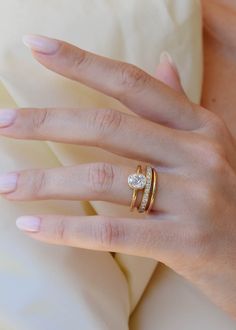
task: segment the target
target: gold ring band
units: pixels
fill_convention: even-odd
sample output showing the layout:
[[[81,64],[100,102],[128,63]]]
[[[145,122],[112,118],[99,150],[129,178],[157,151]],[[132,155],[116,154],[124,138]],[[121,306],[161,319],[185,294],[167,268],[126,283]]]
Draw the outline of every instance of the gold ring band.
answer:
[[[149,205],[146,211],[148,213],[150,212],[153,206],[155,198],[157,191],[157,181],[158,177],[157,172],[153,167],[152,170],[153,177],[152,184],[152,189]]]
[[[145,211],[149,205],[150,193],[151,193],[152,185],[152,178],[153,174],[152,169],[150,166],[146,166],[146,183],[145,188],[144,188],[141,202],[138,208],[138,212],[141,213],[145,212]]]
[[[130,211],[133,211],[135,207],[135,205],[137,198],[138,194],[138,190],[137,189],[133,189],[132,199],[130,205]],[[136,174],[138,174],[142,173],[142,169],[141,165],[138,165],[136,170]]]
[[[136,173],[129,175],[128,179],[128,183],[129,185],[133,190],[132,198],[131,200],[130,207],[130,211],[133,211],[136,207],[139,213],[145,213],[143,212],[149,213],[152,209],[157,191],[157,179],[158,177],[157,172],[154,168],[150,166],[146,166],[146,171],[145,175],[143,174],[141,165],[138,165],[136,169]],[[139,190],[140,191],[142,191],[142,197],[139,205],[137,206],[135,205],[137,200]]]

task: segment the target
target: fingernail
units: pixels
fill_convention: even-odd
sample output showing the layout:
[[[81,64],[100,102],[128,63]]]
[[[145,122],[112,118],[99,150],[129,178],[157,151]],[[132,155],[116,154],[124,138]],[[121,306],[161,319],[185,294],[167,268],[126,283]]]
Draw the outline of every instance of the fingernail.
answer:
[[[17,218],[16,222],[16,226],[21,230],[32,232],[38,232],[40,229],[40,222],[41,222],[40,218],[32,216],[22,216],[18,218]]]
[[[166,51],[165,51],[161,53],[160,58],[160,62],[161,64],[164,63],[168,62],[177,73],[178,73],[178,70],[176,65],[171,55]]]
[[[23,43],[28,47],[35,51],[45,54],[53,54],[59,49],[60,43],[58,40],[42,36],[38,35],[24,35],[22,39]]]
[[[5,193],[10,192],[16,189],[17,179],[18,175],[15,173],[9,173],[0,176],[0,193]]]
[[[13,123],[13,122],[16,117],[16,111],[13,109],[1,109],[0,112],[0,127],[4,127],[9,125]]]

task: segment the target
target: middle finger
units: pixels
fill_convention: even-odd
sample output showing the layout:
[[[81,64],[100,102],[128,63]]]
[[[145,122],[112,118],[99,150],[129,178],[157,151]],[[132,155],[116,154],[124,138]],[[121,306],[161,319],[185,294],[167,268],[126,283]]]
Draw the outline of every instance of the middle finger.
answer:
[[[181,131],[163,126],[133,115],[128,115],[112,109],[46,109],[37,109],[29,108],[27,109],[15,109],[15,116],[10,124],[5,124],[0,130],[0,134],[10,137],[21,139],[49,140],[57,142],[96,146],[126,157],[165,166],[177,166],[182,164],[186,142],[186,138],[183,139],[183,134]]]

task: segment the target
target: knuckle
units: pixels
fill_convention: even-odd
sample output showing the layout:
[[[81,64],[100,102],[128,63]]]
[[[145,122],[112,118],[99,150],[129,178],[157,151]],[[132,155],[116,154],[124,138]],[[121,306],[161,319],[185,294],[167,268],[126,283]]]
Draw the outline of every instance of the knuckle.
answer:
[[[123,116],[122,116],[121,112],[111,109],[97,109],[93,115],[92,116],[92,126],[94,133],[95,131],[96,139],[97,141],[102,140],[115,132],[120,128],[122,124],[122,120]]]
[[[150,78],[148,74],[141,69],[136,66],[132,64],[130,64],[122,63],[119,71],[120,73],[120,85],[123,93],[128,92],[131,90],[135,90],[137,92],[143,89],[144,85]]]
[[[31,174],[31,184],[29,184],[31,192],[31,196],[34,197],[39,197],[43,195],[45,193],[47,181],[46,179],[46,175],[45,171],[41,170],[35,170],[33,174],[32,176]]]
[[[223,175],[226,171],[227,163],[227,159],[225,154],[225,150],[220,145],[216,145],[210,150],[209,151],[209,157],[207,161],[208,167],[212,174],[218,176]]]
[[[66,240],[66,231],[67,233],[66,226],[66,222],[64,218],[59,218],[56,225],[54,231],[55,229],[54,233],[56,240],[57,240],[65,242]]]
[[[210,183],[205,182],[203,183],[199,183],[195,189],[194,198],[194,208],[196,213],[196,217],[200,220],[202,219],[203,221],[211,219],[219,212],[220,212],[220,208],[221,204],[219,201],[219,190],[217,186],[216,186],[214,182],[210,184]]]
[[[91,58],[87,52],[85,50],[81,49],[77,49],[71,54],[72,58],[71,60],[72,64],[72,70],[70,71],[77,73],[77,72],[85,67],[90,64]]]
[[[48,122],[50,113],[51,113],[50,109],[44,108],[42,109],[40,109],[33,111],[32,116],[32,125],[33,129],[37,131],[44,127],[45,127]]]
[[[197,154],[200,159],[201,162],[205,165],[207,169],[214,172],[215,173],[222,172],[226,166],[226,161],[227,157],[226,156],[226,152],[224,148],[221,144],[214,141],[205,141],[201,143],[200,143],[196,146],[197,150]]]
[[[214,143],[209,145],[208,144],[206,151],[208,156],[206,159],[207,163],[211,170],[212,169],[217,170],[217,171],[222,169],[224,167],[225,163],[225,152],[222,146],[218,144]]]
[[[223,135],[224,136],[226,132],[226,127],[224,121],[216,114],[209,111],[207,114],[206,127],[208,131],[212,137],[218,141],[221,141]]]
[[[93,194],[94,193],[101,193],[108,192],[111,190],[114,180],[114,170],[112,165],[107,163],[94,163],[89,166],[88,176],[88,180],[90,188]]]
[[[119,223],[112,222],[108,219],[104,219],[98,224],[97,224],[94,235],[95,235],[96,240],[101,246],[110,247],[114,246],[119,242],[123,241],[125,236],[125,233],[123,225]]]
[[[225,133],[225,129],[226,127],[222,119],[216,115],[214,113],[214,119],[212,120],[212,124],[211,124],[213,129],[217,134],[220,137],[222,137],[222,133]]]

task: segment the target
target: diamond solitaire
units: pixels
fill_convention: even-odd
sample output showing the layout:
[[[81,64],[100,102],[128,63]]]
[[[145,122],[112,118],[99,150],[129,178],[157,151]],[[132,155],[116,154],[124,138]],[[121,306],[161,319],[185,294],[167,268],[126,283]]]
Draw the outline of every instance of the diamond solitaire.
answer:
[[[146,176],[142,174],[140,174],[134,173],[136,174],[132,174],[128,176],[128,182],[129,186],[133,189],[143,189],[145,187],[146,183]]]
[[[157,172],[154,167],[150,166],[151,165],[146,165],[145,175],[143,174],[143,170],[141,165],[137,165],[136,169],[136,173],[130,174],[128,177],[128,183],[129,187],[133,189],[132,197],[130,205],[130,209],[131,213],[136,207],[139,213],[149,213],[152,209],[154,202],[157,190],[157,176],[158,178]],[[136,205],[138,198],[138,194],[142,194],[141,200],[139,197],[139,205]]]

